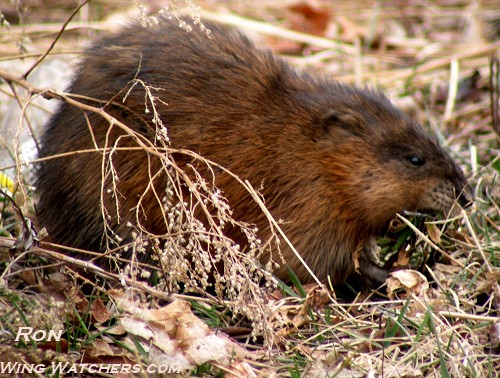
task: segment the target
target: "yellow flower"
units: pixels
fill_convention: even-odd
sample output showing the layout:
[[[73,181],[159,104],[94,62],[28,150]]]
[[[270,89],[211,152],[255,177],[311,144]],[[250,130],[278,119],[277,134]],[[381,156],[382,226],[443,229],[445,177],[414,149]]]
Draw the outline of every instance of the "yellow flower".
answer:
[[[2,173],[0,173],[0,187],[2,188],[6,188],[10,193],[14,193],[14,181],[4,174]]]

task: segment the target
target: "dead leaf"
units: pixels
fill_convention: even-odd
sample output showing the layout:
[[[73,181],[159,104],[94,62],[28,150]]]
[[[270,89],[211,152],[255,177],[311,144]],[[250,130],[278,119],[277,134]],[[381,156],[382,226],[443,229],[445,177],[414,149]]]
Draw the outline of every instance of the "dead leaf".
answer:
[[[93,325],[100,331],[104,331],[105,329],[105,333],[108,334],[117,336],[121,336],[127,333],[126,332],[126,331],[121,324],[116,324],[111,328],[102,326],[102,325],[97,324]]]
[[[28,285],[31,286],[35,286],[37,282],[36,276],[34,272],[35,271],[22,271],[20,275],[21,279]]]
[[[410,255],[411,255],[409,251],[402,250],[398,253],[397,257],[397,261],[392,265],[392,268],[405,268],[409,267],[410,261]]]
[[[307,365],[303,374],[304,377],[313,378],[341,377],[348,378],[346,377],[356,378],[367,377],[364,373],[351,370],[345,367],[345,360],[338,355],[337,351],[334,349],[331,351],[323,352]]]
[[[238,361],[234,363],[228,368],[229,371],[224,374],[224,378],[253,378],[258,376],[252,371],[252,370],[249,364],[245,362],[238,362]]]
[[[438,245],[441,243],[441,235],[442,233],[439,227],[434,223],[426,223],[426,226],[427,232],[429,236],[434,243]]]
[[[323,36],[328,27],[331,17],[331,10],[327,7],[321,7],[315,6],[307,2],[300,2],[302,3],[296,3],[288,8],[294,13],[290,18],[292,21],[292,28],[302,32],[316,35]]]
[[[279,308],[274,315],[275,320],[272,322],[276,330],[276,335],[280,337],[285,337],[292,331],[296,331],[296,327],[293,327],[293,322],[288,315],[288,310]]]
[[[248,357],[249,353],[232,341],[224,334],[220,332],[216,333],[192,313],[189,303],[183,300],[176,300],[163,308],[150,310],[132,301],[121,291],[114,291],[109,294],[115,299],[117,307],[125,312],[120,321],[125,330],[141,342],[143,348],[149,353],[150,363],[157,363],[168,364],[178,370],[188,370],[209,361],[226,366],[237,361],[239,357]]]
[[[103,323],[110,319],[110,315],[108,310],[98,295],[96,299],[95,299],[91,305],[90,313],[98,323]]]
[[[95,357],[106,356],[111,356],[115,355],[109,344],[104,341],[100,339],[95,339],[91,349],[92,349],[92,351],[91,355]]]
[[[88,311],[88,301],[86,297],[79,290],[74,287],[73,286],[71,291],[70,289],[68,296],[67,294],[67,302],[69,302],[73,304],[76,309],[80,314],[89,312]]]
[[[320,309],[327,305],[330,301],[330,297],[328,291],[325,289],[320,288],[319,286],[315,284],[309,291],[308,289],[308,294],[311,298],[311,306],[315,308]]]
[[[293,327],[298,328],[309,323],[310,321],[309,315],[310,303],[310,297],[308,296],[301,307],[297,314],[293,317],[292,321]]]
[[[398,298],[397,292],[402,291],[407,294],[413,294],[420,296],[424,294],[429,288],[429,286],[426,277],[418,271],[408,269],[395,271],[390,273],[390,277],[386,280],[387,286],[387,290],[389,298],[394,299]]]

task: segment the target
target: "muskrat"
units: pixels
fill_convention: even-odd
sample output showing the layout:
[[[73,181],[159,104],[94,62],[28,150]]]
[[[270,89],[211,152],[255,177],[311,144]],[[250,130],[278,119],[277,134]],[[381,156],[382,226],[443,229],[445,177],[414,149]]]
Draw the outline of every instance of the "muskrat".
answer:
[[[161,19],[158,25],[147,27],[133,25],[118,33],[99,40],[86,52],[69,91],[85,97],[83,101],[101,108],[155,144],[156,125],[150,112],[145,112],[146,92],[141,85],[132,84],[137,79],[155,88],[156,110],[161,121],[167,128],[172,148],[191,150],[227,169],[260,190],[267,207],[274,218],[283,220],[282,229],[308,265],[320,280],[341,283],[352,273],[370,286],[383,283],[388,273],[373,262],[374,238],[385,230],[396,214],[403,211],[448,211],[456,201],[465,206],[474,197],[460,168],[434,139],[428,136],[418,123],[393,106],[386,96],[374,90],[357,88],[326,78],[299,72],[267,50],[258,47],[234,28],[207,22],[210,33],[196,29],[188,32],[167,19]],[[145,215],[141,221],[150,231],[166,232],[161,204],[152,197],[140,198],[158,166],[148,153],[116,150],[113,155],[118,191],[107,197],[114,180],[101,176],[103,153],[81,153],[44,161],[38,166],[36,186],[39,197],[37,208],[40,225],[47,228],[51,241],[73,247],[96,251],[107,250],[102,235],[107,228],[126,242],[131,240],[129,225],[135,223],[139,197]],[[104,146],[137,147],[137,143],[100,116],[64,103],[48,124],[41,140],[40,158]],[[234,218],[257,225],[259,237],[266,241],[272,231],[267,218],[243,186],[219,169],[213,169],[217,184],[234,210]],[[311,280],[310,274],[286,244],[281,243],[285,263],[273,273],[281,279],[288,280],[287,264],[304,284]],[[192,160],[181,156],[175,162],[185,168]],[[228,227],[227,236],[238,239],[239,235]],[[100,202],[114,210],[104,213]],[[264,264],[269,257],[265,255],[260,259]],[[119,213],[113,203],[119,200]]]

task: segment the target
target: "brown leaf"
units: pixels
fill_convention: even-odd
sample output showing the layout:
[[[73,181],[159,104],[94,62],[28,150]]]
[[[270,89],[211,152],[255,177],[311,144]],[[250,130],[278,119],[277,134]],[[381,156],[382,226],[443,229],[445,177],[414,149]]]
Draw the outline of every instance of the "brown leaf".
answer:
[[[390,277],[386,280],[387,286],[387,290],[389,298],[393,299],[398,298],[397,293],[401,291],[407,294],[413,294],[420,296],[426,292],[429,288],[428,282],[424,275],[419,272],[414,270],[407,269],[405,270],[401,270],[395,271],[390,273]]]
[[[316,35],[323,36],[328,27],[331,17],[331,10],[326,7],[322,7],[314,6],[307,2],[301,2],[303,3],[298,3],[291,6],[288,8],[295,14],[291,17],[293,29],[307,33]]]
[[[248,352],[231,341],[221,332],[215,333],[202,321],[192,313],[189,303],[183,300],[176,300],[163,308],[150,310],[130,300],[121,291],[114,291],[109,293],[114,298],[118,307],[126,313],[120,320],[121,324],[128,333],[135,336],[137,340],[142,340],[143,347],[148,349],[151,363],[157,363],[167,364],[179,370],[191,369],[208,361],[227,366],[231,362],[237,361],[239,357],[248,356]]]
[[[21,279],[28,285],[31,286],[35,286],[37,282],[36,276],[34,272],[35,271],[22,271],[20,275]]]
[[[126,332],[122,325],[118,324],[116,324],[111,328],[102,326],[98,324],[94,324],[94,326],[100,331],[104,331],[104,329],[106,334],[107,334],[119,336],[122,336],[127,333]]]
[[[110,319],[110,315],[108,310],[98,295],[97,297],[93,302],[91,306],[90,313],[98,323],[103,323]]]
[[[330,301],[330,296],[327,294],[329,294],[326,289],[321,289],[318,285],[314,284],[314,285],[308,292],[308,296],[311,296],[310,300],[311,306],[315,308],[320,309],[327,305]]]
[[[229,370],[224,374],[224,378],[253,378],[258,376],[252,371],[252,370],[249,364],[245,362],[242,362],[236,361],[230,365],[227,370]]]
[[[411,255],[409,251],[402,250],[398,253],[397,257],[397,261],[393,264],[392,268],[405,268],[409,267],[410,261],[410,255]]]
[[[107,343],[103,340],[99,339],[95,339],[93,344],[91,348],[90,347],[88,351],[92,356],[96,357],[107,356],[114,356],[114,353],[109,344]]]
[[[435,244],[439,245],[441,242],[441,233],[442,235],[440,228],[434,223],[426,223],[426,226],[427,232],[430,238]]]
[[[309,323],[310,321],[309,315],[310,303],[310,297],[308,296],[301,307],[298,313],[293,317],[292,322],[295,328],[298,328]]]
[[[80,291],[75,288],[72,289],[68,296],[68,301],[71,301],[79,313],[86,313],[88,310],[88,301],[84,295]]]

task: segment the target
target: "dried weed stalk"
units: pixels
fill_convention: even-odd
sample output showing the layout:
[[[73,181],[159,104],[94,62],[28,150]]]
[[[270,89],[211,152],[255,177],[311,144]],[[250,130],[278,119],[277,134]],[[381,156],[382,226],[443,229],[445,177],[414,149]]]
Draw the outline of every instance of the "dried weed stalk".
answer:
[[[149,183],[134,209],[136,222],[128,225],[135,242],[123,248],[127,256],[131,256],[122,272],[128,278],[148,278],[149,274],[138,261],[144,260],[143,254],[149,253],[160,269],[166,291],[174,293],[182,290],[198,292],[207,295],[215,293],[218,298],[224,298],[235,315],[241,314],[252,320],[254,332],[270,334],[270,328],[266,326],[266,320],[271,316],[269,308],[265,303],[265,287],[276,285],[269,270],[259,264],[257,258],[267,247],[279,252],[279,239],[276,234],[264,243],[257,236],[257,229],[254,225],[244,223],[233,218],[231,207],[221,191],[216,187],[213,167],[223,168],[191,151],[172,149],[170,145],[167,128],[163,123],[157,109],[157,104],[163,101],[153,93],[162,91],[135,78],[124,98],[138,85],[145,90],[145,114],[150,115],[156,130],[151,130],[154,137],[151,141],[110,116],[109,134],[114,127],[119,127],[138,142],[138,146],[148,153],[150,159],[160,159],[161,171],[154,171],[151,164],[143,168],[148,170]],[[113,157],[117,150],[118,140],[113,143],[106,143],[102,152],[101,179],[101,206],[105,227],[104,231],[107,251],[121,243],[121,236],[114,233],[107,221],[112,217],[120,217],[121,196],[117,188],[120,177],[114,165]],[[144,216],[143,201],[152,194],[161,209],[167,232],[161,235],[151,233],[142,223]],[[225,235],[224,230],[228,227],[240,229],[247,239],[246,245],[239,245]],[[184,170],[175,163],[174,154],[187,154],[192,162]],[[114,214],[110,214],[105,205],[104,197],[111,194],[115,200]],[[165,186],[158,190],[158,177],[167,177]],[[240,184],[245,185],[236,176],[232,175]],[[198,216],[201,212],[203,221]],[[108,254],[112,260],[114,255]]]
[[[0,75],[11,85],[24,87],[31,94],[62,100],[82,110],[84,114],[90,112],[102,117],[109,123],[108,136],[115,127],[121,129],[123,136],[112,142],[108,139],[104,146],[97,146],[95,139],[93,148],[83,151],[76,151],[50,158],[64,158],[67,154],[97,153],[102,155],[100,187],[105,253],[89,253],[96,258],[106,257],[112,267],[120,273],[120,280],[126,287],[131,282],[148,280],[151,270],[159,271],[161,279],[158,286],[167,292],[174,293],[184,290],[197,292],[211,297],[215,294],[219,301],[229,307],[234,316],[242,314],[252,321],[254,334],[266,334],[266,340],[271,341],[272,329],[267,323],[271,315],[271,309],[265,302],[265,288],[276,286],[270,271],[273,261],[265,268],[258,263],[258,258],[267,248],[279,253],[279,239],[275,232],[269,240],[261,241],[257,236],[257,229],[254,225],[244,223],[233,218],[231,208],[222,191],[215,186],[214,167],[229,174],[249,191],[262,204],[252,187],[220,166],[190,151],[171,148],[167,128],[163,123],[157,110],[157,105],[163,101],[156,94],[162,90],[136,79],[131,84],[123,99],[115,98],[113,105],[121,106],[129,92],[138,86],[145,90],[144,110],[154,126],[149,138],[136,132],[103,110],[99,101],[86,98],[81,102],[78,96],[49,89],[35,88],[24,79],[0,70]],[[123,147],[117,147],[121,138],[132,138],[138,145],[129,150],[144,150],[148,155],[150,164],[143,168],[148,170],[149,183],[134,209],[136,222],[128,225],[134,242],[121,246],[123,235],[116,234],[109,224],[110,217],[120,217],[122,195],[117,188],[120,177],[114,163],[114,156],[118,151],[123,152]],[[145,198],[152,199],[151,194],[160,208],[167,232],[161,235],[153,234],[142,224]],[[240,229],[248,241],[243,245],[239,245],[225,235],[224,230],[229,227]],[[189,156],[191,163],[183,169],[176,164],[174,155],[183,154]],[[102,276],[102,269],[92,264],[92,260],[79,265]],[[104,198],[111,196],[114,201],[113,209],[106,209]],[[161,171],[152,170],[152,160],[161,161]],[[90,136],[94,136],[90,117],[86,115]],[[267,211],[273,230],[280,227]],[[142,263],[147,252],[154,266]],[[159,189],[159,176],[166,185]],[[145,281],[133,288],[145,286]],[[72,253],[77,256],[81,251]]]

